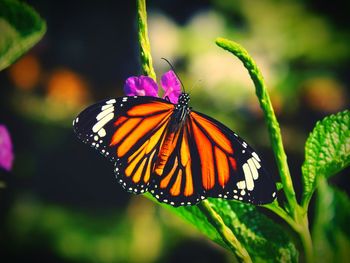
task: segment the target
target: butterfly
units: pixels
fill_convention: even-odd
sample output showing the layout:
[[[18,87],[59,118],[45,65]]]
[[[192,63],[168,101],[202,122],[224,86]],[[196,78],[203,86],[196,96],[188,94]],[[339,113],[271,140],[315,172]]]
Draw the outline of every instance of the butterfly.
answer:
[[[173,103],[168,100],[149,96],[127,96],[104,100],[87,108],[78,115],[73,122],[74,130],[80,140],[88,144],[114,163],[114,173],[117,180],[126,191],[136,194],[150,192],[158,201],[175,206],[193,205],[208,197],[231,199],[258,205],[272,202],[276,196],[276,186],[270,175],[265,171],[261,159],[254,149],[235,133],[218,121],[189,107],[190,95],[182,91],[177,103]]]

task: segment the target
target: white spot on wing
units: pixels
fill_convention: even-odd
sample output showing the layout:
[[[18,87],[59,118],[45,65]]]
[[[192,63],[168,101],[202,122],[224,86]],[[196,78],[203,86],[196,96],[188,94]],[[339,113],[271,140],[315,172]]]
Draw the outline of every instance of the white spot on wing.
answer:
[[[112,104],[116,103],[116,100],[115,99],[111,99],[107,101],[106,100],[106,104]]]
[[[111,107],[107,109],[100,112],[96,117],[96,118],[98,121],[104,118],[105,116],[114,111],[114,107]]]
[[[253,161],[257,169],[259,169],[261,166],[259,162],[254,158],[251,158]]]
[[[245,189],[246,188],[246,184],[245,181],[241,181],[237,182],[237,188],[240,189]]]
[[[261,161],[258,155],[254,152],[253,151],[252,155],[259,163]]]
[[[113,105],[111,104],[106,104],[108,105],[103,105],[101,108],[102,112],[103,111],[109,108],[113,107]]]
[[[96,133],[98,131],[106,125],[109,121],[113,119],[114,115],[114,113],[109,113],[108,115],[99,121],[93,126],[92,131]]]
[[[254,189],[254,183],[253,179],[252,174],[247,163],[246,162],[243,166],[243,170],[244,172],[245,178],[247,189],[248,190],[250,191]]]
[[[98,135],[101,137],[104,137],[106,134],[106,130],[103,128],[102,128],[98,131]]]
[[[259,176],[256,166],[254,164],[253,159],[255,158],[249,158],[247,162],[251,171],[253,179],[256,180],[257,180]]]

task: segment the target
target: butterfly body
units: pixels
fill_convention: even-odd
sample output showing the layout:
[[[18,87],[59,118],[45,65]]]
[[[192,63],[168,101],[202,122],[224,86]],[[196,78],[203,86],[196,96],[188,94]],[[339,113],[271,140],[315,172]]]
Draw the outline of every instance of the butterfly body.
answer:
[[[232,199],[255,204],[262,204],[272,202],[276,195],[275,185],[269,174],[264,170],[259,156],[250,146],[235,133],[221,123],[201,113],[192,110],[189,106],[190,96],[186,93],[181,93],[177,105],[161,98],[132,96],[106,100],[89,107],[80,114],[73,122],[74,129],[79,138],[85,143],[89,144],[114,163],[114,172],[118,181],[127,191],[138,194],[148,191],[159,201],[175,206],[192,205],[208,197]]]
[[[185,93],[182,93],[179,98],[178,104],[175,107],[173,116],[175,124],[176,124],[180,125],[184,123],[190,112],[190,109],[188,104],[190,99],[189,94]]]

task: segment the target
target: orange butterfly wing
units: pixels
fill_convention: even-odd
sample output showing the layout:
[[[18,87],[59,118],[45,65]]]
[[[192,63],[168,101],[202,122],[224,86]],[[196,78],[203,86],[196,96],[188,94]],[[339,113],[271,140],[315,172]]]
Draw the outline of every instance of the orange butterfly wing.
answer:
[[[271,202],[276,194],[275,183],[262,167],[260,158],[250,146],[224,125],[203,114],[192,111],[183,125],[172,134],[168,134],[164,140],[165,150],[161,149],[159,159],[164,153],[166,162],[158,159],[155,170],[155,180],[149,187],[151,192],[159,201],[169,203],[174,206],[185,205],[192,205],[208,197],[216,197],[228,199],[234,199],[253,204],[262,204]]]
[[[245,202],[256,204],[263,204],[272,202],[276,194],[276,189],[274,181],[271,177],[265,170],[257,153],[242,139],[235,133],[221,123],[199,112],[191,111],[190,116],[192,129],[192,133],[195,143],[196,153],[198,153],[200,166],[199,170],[201,177],[202,185],[207,196],[239,200]]]
[[[156,158],[157,158],[160,147],[164,139],[173,109],[174,105],[164,100],[151,97],[138,97],[124,97],[103,101],[94,105],[89,107],[78,116],[73,123],[74,129],[80,139],[94,148],[114,162],[114,172],[119,183],[128,191],[137,194],[147,191]]]

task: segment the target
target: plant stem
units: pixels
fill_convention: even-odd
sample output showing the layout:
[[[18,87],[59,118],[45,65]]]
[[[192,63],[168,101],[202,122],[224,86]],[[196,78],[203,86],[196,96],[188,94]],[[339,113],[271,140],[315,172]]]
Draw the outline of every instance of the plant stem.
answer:
[[[309,224],[308,220],[307,213],[302,207],[298,205],[296,209],[297,210],[295,214],[298,216],[295,219],[296,223],[298,224],[299,228],[297,231],[300,237],[304,250],[305,262],[309,263],[313,262],[313,248],[311,236],[309,228]]]
[[[311,237],[310,232],[308,227],[305,227],[303,231],[298,233],[300,237],[303,245],[304,250],[305,262],[311,263],[314,262],[313,250],[313,246]]]
[[[278,202],[275,199],[275,201],[269,204],[266,204],[262,206],[272,211],[279,216],[289,224],[291,228],[297,232],[301,231],[300,230],[300,227],[289,215],[283,208],[279,206]]]
[[[296,213],[297,217],[295,219],[291,218],[287,212],[283,208],[279,206],[277,200],[273,201],[275,202],[268,204],[262,206],[272,211],[286,221],[291,227],[295,232],[297,232],[300,238],[302,245],[304,249],[305,257],[305,262],[313,262],[313,250],[312,241],[309,229],[307,214],[303,208],[298,205],[296,209],[298,210]]]
[[[265,120],[267,124],[271,143],[279,171],[280,176],[283,186],[283,190],[287,200],[287,205],[286,210],[279,206],[277,201],[263,206],[274,212],[287,222],[299,235],[304,249],[306,262],[313,262],[313,253],[312,242],[308,224],[307,211],[298,204],[295,193],[287,161],[287,157],[284,150],[279,124],[274,113],[273,107],[267,91],[267,88],[264,82],[262,74],[254,61],[245,49],[236,43],[222,38],[216,39],[216,44],[222,48],[228,51],[240,59],[243,64],[248,71],[250,76],[254,83],[256,90],[256,94],[264,114]]]
[[[238,240],[230,228],[226,226],[222,218],[215,211],[210,205],[210,204],[207,200],[203,200],[202,202],[197,205],[200,209],[206,216],[209,221],[216,229],[224,241],[230,249],[237,257],[237,259],[241,262],[252,262],[252,261],[247,251]]]
[[[137,9],[138,31],[138,35],[140,47],[140,54],[142,73],[156,80],[156,75],[153,67],[152,60],[150,44],[148,36],[147,22],[147,18],[146,5],[145,0],[137,0]]]
[[[284,191],[288,202],[289,210],[292,214],[297,204],[297,201],[290,174],[286,156],[283,145],[279,124],[274,113],[271,101],[267,91],[267,88],[264,82],[262,74],[254,61],[245,49],[237,43],[221,38],[216,39],[216,44],[222,48],[228,51],[240,59],[243,64],[248,71],[251,78],[255,84],[256,92],[259,102],[264,114],[265,120],[268,126],[270,139],[282,182]]]
[[[279,206],[277,200],[273,201],[275,202],[262,206],[272,211],[278,215],[288,223],[292,228],[292,229],[298,233],[302,244],[304,249],[305,257],[305,262],[313,262],[313,252],[312,241],[309,229],[307,215],[301,206],[298,206],[297,209],[300,210],[296,214],[300,216],[294,220],[292,219],[283,208]]]

